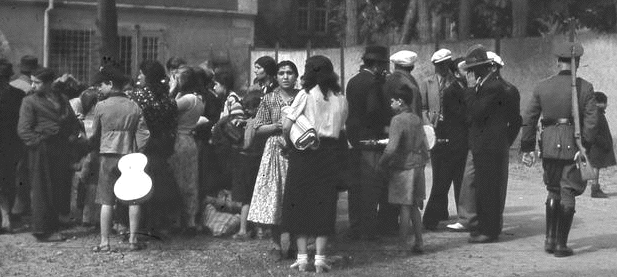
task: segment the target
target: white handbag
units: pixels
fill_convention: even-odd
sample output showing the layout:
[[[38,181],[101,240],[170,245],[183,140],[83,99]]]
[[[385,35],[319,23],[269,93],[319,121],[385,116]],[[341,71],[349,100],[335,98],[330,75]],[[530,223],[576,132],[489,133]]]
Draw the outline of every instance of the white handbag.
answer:
[[[299,150],[304,150],[310,147],[314,149],[319,148],[319,138],[317,132],[313,127],[306,116],[300,115],[292,125],[290,131],[289,137],[295,148]]]

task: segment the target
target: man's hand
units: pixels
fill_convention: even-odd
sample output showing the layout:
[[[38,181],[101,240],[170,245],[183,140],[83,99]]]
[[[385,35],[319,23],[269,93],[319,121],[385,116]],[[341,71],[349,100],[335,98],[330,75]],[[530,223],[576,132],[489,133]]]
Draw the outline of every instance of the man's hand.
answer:
[[[525,152],[527,153],[523,153],[522,158],[522,163],[528,167],[530,167],[534,164],[536,159],[534,153],[535,152]]]

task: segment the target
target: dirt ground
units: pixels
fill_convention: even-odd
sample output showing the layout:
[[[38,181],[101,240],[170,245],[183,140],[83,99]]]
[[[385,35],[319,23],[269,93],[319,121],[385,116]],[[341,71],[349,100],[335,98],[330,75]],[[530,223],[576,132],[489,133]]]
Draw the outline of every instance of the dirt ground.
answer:
[[[574,249],[576,255],[566,258],[557,258],[543,252],[545,190],[541,181],[541,173],[539,165],[529,169],[513,162],[510,167],[509,187],[504,217],[505,227],[498,243],[477,245],[467,243],[468,234],[448,232],[444,226],[456,220],[452,194],[450,198],[450,221],[441,223],[437,232],[424,232],[426,254],[399,258],[395,250],[396,240],[386,239],[379,242],[349,242],[342,235],[347,227],[346,194],[341,194],[337,227],[339,233],[332,243],[331,255],[339,257],[329,276],[617,276],[617,174],[617,170],[611,169],[602,172],[601,181],[604,189],[611,197],[607,199],[591,199],[588,190],[577,199],[577,211],[571,233],[569,245]],[[177,238],[161,241],[150,241],[147,250],[129,253],[127,245],[119,244],[118,236],[112,239],[116,253],[101,254],[91,253],[90,248],[98,243],[97,233],[81,227],[75,227],[64,231],[73,239],[60,243],[39,243],[27,232],[0,235],[0,276],[307,276],[316,275],[312,272],[300,273],[288,268],[292,260],[277,262],[270,261],[265,253],[269,245],[267,240],[234,241],[230,238],[218,238],[202,235],[192,238]],[[427,169],[427,191],[430,191],[430,168]]]

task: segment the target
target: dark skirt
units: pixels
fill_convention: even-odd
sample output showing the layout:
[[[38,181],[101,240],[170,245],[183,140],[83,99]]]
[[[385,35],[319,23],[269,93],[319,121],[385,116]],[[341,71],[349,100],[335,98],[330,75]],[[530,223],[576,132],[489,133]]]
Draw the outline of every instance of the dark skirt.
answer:
[[[71,177],[73,172],[70,160],[67,142],[57,139],[49,139],[38,143],[40,144],[28,148],[28,166],[29,180],[32,189],[31,196],[33,233],[48,233],[56,231],[59,227],[58,214],[68,215],[70,208],[70,199]]]
[[[259,170],[261,159],[261,155],[247,155],[240,153],[236,150],[234,150],[232,160],[234,160],[234,168],[232,176],[232,200],[244,204],[250,204],[255,186],[256,180]]]
[[[282,229],[293,234],[322,236],[334,234],[337,205],[337,188],[342,182],[340,173],[342,168],[339,151],[344,144],[335,139],[322,138],[320,148],[316,150],[307,149],[303,151],[291,150],[289,158],[289,164],[285,192],[283,198]]]

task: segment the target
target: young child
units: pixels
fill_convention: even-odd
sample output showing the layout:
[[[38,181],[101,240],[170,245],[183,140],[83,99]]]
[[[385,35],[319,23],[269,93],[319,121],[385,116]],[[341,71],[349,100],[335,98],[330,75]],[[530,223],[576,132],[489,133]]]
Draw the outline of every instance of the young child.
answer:
[[[591,181],[591,198],[607,198],[608,196],[601,190],[599,182],[599,173],[600,169],[616,165],[617,163],[615,157],[612,138],[608,123],[605,116],[605,112],[607,105],[607,96],[602,92],[599,91],[594,93],[597,109],[598,107],[598,132],[596,140],[589,150],[589,158],[592,165],[598,169],[596,178]]]
[[[247,224],[247,219],[256,178],[258,173],[262,154],[265,143],[265,139],[255,136],[254,118],[260,103],[262,94],[260,90],[252,90],[241,101],[242,105],[238,101],[231,106],[229,115],[221,119],[217,124],[213,132],[213,137],[226,140],[231,144],[231,151],[230,168],[232,172],[232,197],[233,201],[242,203],[240,231],[234,235],[234,239],[244,239],[249,238]]]
[[[389,187],[388,202],[400,205],[400,226],[399,233],[405,255],[410,250],[414,253],[423,253],[422,229],[420,209],[422,209],[425,196],[425,185],[424,168],[429,158],[426,139],[422,121],[418,116],[411,112],[412,96],[412,89],[406,86],[392,94],[391,107],[396,114],[391,121],[389,135],[389,141],[379,162],[380,171],[386,173],[389,178]],[[408,242],[409,221],[411,217],[415,239],[414,246],[410,249]]]

